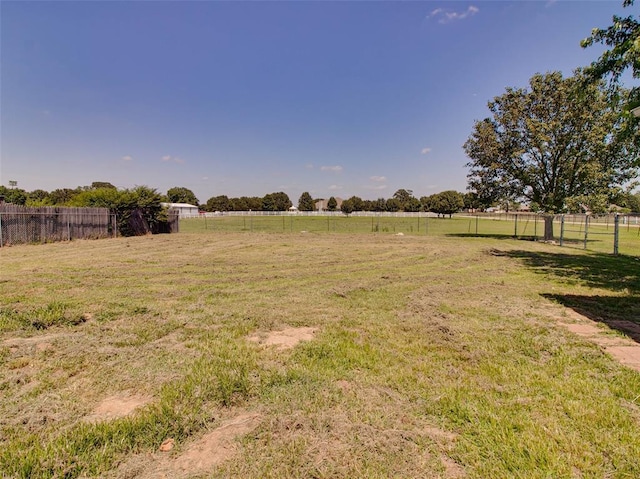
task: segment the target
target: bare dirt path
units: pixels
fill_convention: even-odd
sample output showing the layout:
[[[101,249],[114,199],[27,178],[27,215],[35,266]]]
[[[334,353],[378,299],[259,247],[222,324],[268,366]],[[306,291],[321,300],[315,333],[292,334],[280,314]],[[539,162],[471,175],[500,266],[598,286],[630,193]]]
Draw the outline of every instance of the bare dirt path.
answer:
[[[602,323],[592,320],[570,309],[567,309],[567,316],[556,318],[559,324],[571,332],[596,344],[622,364],[640,372],[640,344],[636,341],[640,340],[640,325],[629,321],[613,321]],[[613,335],[611,330],[618,330],[629,336]]]

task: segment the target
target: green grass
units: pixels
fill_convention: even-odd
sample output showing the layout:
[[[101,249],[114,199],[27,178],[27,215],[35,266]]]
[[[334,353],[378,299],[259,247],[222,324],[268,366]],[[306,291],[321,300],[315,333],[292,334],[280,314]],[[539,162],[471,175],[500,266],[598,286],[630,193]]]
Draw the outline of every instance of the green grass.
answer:
[[[183,219],[180,223],[180,231],[189,233],[236,232],[288,233],[369,233],[438,236],[443,235],[466,237],[492,237],[499,238],[542,239],[544,231],[544,223],[542,218],[526,215],[520,216],[516,222],[512,214],[508,219],[457,215],[452,218],[371,216],[367,217],[338,215],[334,216],[306,216],[293,214],[281,216],[221,216],[210,218]],[[614,226],[597,218],[588,226],[586,250],[612,254],[614,250]],[[619,254],[640,256],[640,228],[636,225],[621,225],[619,229]],[[579,249],[585,249],[585,224],[567,220],[564,229],[564,246]],[[559,240],[562,228],[561,222],[557,219],[554,223],[554,236]]]
[[[212,232],[12,247],[0,250],[0,395],[0,469],[6,477],[132,477],[131,471],[149,470],[148,459],[169,436],[177,441],[177,454],[205,432],[243,411],[256,411],[262,418],[259,428],[237,439],[239,453],[209,472],[207,477],[285,478],[330,477],[467,477],[471,478],[640,477],[640,374],[618,364],[600,349],[555,325],[568,307],[598,318],[639,321],[640,278],[637,258],[586,252],[528,241],[431,235],[351,234],[340,228],[354,218],[344,218],[333,233],[305,228],[308,233]],[[123,392],[148,396],[151,401],[132,416],[91,424],[83,420],[103,398]],[[318,328],[314,339],[287,350],[264,347],[246,340],[252,334],[303,326]]]

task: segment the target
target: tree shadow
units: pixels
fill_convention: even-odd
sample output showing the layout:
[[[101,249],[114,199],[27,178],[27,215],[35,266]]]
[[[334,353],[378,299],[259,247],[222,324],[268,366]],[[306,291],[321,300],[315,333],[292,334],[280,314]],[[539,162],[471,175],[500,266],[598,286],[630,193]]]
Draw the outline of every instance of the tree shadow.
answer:
[[[630,338],[639,343],[640,343],[640,296],[591,296],[552,294],[542,294],[543,297],[559,303],[594,321],[600,322],[607,325],[611,328],[623,333]]]
[[[511,234],[486,234],[464,233],[452,233],[444,235],[449,237],[472,238],[472,237],[479,238],[485,238],[507,240],[511,240],[515,239],[519,240],[532,241],[540,240],[543,238],[540,236],[526,235],[519,235],[515,237]]]
[[[559,278],[565,281],[585,284],[592,287],[607,289],[613,292],[622,294],[608,296],[604,295],[542,294],[545,298],[561,304],[592,320],[607,324],[611,328],[619,331],[640,344],[640,258],[628,256],[615,256],[597,253],[579,254],[521,251],[501,251],[493,249],[489,253],[496,256],[506,256],[520,260],[528,267],[539,273],[547,276]]]
[[[570,281],[581,282],[593,287],[603,288],[618,292],[625,292],[631,295],[640,295],[640,258],[623,255],[616,256],[598,253],[578,254],[523,251],[524,250],[502,251],[493,249],[490,253],[496,256],[506,256],[520,260],[527,266],[539,273],[553,276]]]

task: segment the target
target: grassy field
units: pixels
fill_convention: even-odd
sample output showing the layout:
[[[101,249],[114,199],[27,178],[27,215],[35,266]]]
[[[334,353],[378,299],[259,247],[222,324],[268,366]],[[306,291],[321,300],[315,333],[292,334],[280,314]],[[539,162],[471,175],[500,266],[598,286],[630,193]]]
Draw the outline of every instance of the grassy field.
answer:
[[[630,255],[617,257],[508,238],[467,238],[442,235],[334,234],[329,223],[329,233],[206,232],[13,247],[0,249],[0,474],[4,477],[38,477],[446,478],[640,478],[640,374],[617,363],[601,349],[557,326],[557,319],[570,320],[574,308],[598,318],[640,322],[640,262]],[[235,452],[208,469],[175,469],[203,438],[218,439],[223,430],[237,431],[226,450]],[[313,335],[288,349],[249,340],[298,327]],[[136,399],[141,405],[133,414],[109,418],[96,413],[106,398]],[[168,438],[175,442],[170,452],[158,452]],[[236,428],[240,418],[250,418],[252,427]]]
[[[286,215],[284,216],[222,216],[210,218],[181,219],[180,226],[182,232],[234,232],[299,233],[303,231],[315,233],[370,233],[437,236],[442,235],[469,237],[483,236],[488,237],[515,237],[528,239],[543,238],[544,226],[542,218],[524,215],[515,221],[512,216],[507,220],[503,219],[457,215],[452,218],[423,217],[349,216],[318,216]],[[613,253],[614,229],[613,224],[593,222],[588,228],[587,250],[605,253]],[[640,256],[640,227],[633,225],[620,225],[619,253]],[[566,221],[564,233],[565,246],[575,248],[584,249],[585,225],[579,221],[573,222]],[[554,234],[558,239],[562,229],[560,221],[555,221],[554,226]]]

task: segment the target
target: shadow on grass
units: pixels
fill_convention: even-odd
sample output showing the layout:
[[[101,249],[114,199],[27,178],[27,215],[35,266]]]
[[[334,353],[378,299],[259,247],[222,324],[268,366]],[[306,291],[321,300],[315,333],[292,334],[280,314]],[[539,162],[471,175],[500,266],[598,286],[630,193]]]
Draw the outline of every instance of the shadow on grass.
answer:
[[[523,235],[519,235],[515,237],[511,234],[486,234],[464,233],[451,233],[444,236],[451,237],[470,238],[474,237],[479,238],[502,239],[502,240],[515,239],[528,241],[532,241],[541,240],[541,236]]]
[[[578,313],[592,320],[606,324],[611,328],[620,331],[635,341],[640,343],[640,296],[627,296],[623,297],[615,296],[583,296],[579,295],[543,294],[542,296],[572,309]]]
[[[543,294],[542,296],[570,308],[589,319],[607,324],[611,328],[620,331],[640,344],[640,259],[628,256],[615,256],[597,253],[581,254],[522,251],[505,251],[491,250],[492,255],[516,258],[535,271],[550,276],[572,281],[582,282],[592,287],[603,288],[615,292],[627,294],[614,296],[598,295],[591,296],[568,294]]]
[[[592,287],[604,288],[617,292],[623,292],[638,296],[640,292],[640,258],[622,255],[616,256],[598,253],[579,254],[569,253],[536,252],[519,250],[509,251],[491,250],[491,254],[498,256],[507,256],[520,260],[527,266],[540,273],[564,279],[582,282]]]

